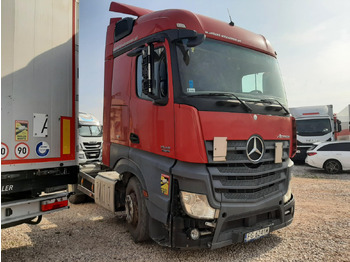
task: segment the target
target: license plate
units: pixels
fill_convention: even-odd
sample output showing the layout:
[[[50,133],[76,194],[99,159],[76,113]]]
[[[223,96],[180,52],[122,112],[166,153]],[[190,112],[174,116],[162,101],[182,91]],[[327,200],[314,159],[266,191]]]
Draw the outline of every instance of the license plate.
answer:
[[[267,235],[268,235],[270,231],[269,232],[269,227],[267,227],[265,228],[251,232],[245,234],[244,241],[245,242],[247,242],[255,240]]]

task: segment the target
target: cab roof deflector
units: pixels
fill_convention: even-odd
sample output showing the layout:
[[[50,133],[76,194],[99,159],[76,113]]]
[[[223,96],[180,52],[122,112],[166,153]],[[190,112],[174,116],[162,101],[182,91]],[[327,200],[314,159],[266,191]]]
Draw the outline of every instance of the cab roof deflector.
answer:
[[[116,12],[124,14],[133,15],[139,17],[150,13],[153,12],[153,11],[146,9],[129,5],[125,4],[118,3],[114,2],[111,2],[109,11]]]

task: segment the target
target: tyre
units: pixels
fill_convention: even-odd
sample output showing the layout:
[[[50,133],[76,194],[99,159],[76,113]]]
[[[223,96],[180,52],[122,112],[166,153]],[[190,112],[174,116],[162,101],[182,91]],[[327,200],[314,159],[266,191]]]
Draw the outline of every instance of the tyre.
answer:
[[[78,192],[73,195],[69,196],[69,202],[73,204],[78,204],[86,202],[87,198],[88,197],[84,194],[82,193],[78,193],[81,191]]]
[[[143,196],[140,182],[138,181],[136,177],[132,177],[129,181],[126,190],[125,204],[126,216],[127,225],[130,233],[135,243],[145,241],[149,239],[149,216],[146,205],[144,196]]]
[[[327,173],[332,174],[336,174],[341,172],[342,171],[342,167],[339,161],[335,160],[327,160],[324,165],[324,169],[325,169]]]

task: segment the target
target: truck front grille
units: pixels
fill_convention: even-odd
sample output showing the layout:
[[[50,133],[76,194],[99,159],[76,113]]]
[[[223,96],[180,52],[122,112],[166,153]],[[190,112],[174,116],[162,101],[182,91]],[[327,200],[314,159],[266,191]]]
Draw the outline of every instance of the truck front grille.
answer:
[[[101,146],[101,142],[92,143],[84,142],[83,144],[85,148],[89,150],[92,149],[99,149]]]
[[[223,202],[254,202],[271,195],[286,191],[288,183],[287,179],[289,151],[289,141],[269,141],[265,141],[265,152],[263,157],[258,164],[253,164],[248,158],[246,152],[247,141],[228,141],[227,148],[227,156],[225,162],[213,162],[213,141],[206,141],[207,154],[209,163],[207,167],[211,177],[213,189],[216,200]],[[278,142],[283,142],[283,148],[282,163],[275,163],[275,144]]]

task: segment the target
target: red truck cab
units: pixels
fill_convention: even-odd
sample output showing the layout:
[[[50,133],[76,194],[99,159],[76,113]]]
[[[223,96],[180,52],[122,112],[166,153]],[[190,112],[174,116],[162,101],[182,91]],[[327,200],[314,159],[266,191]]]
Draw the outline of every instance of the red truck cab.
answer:
[[[293,163],[290,159],[296,148],[295,124],[287,109],[287,101],[275,53],[270,44],[264,37],[235,26],[184,10],[172,10],[154,11],[112,2],[109,11],[132,15],[138,18],[112,18],[107,30],[105,64],[103,163],[119,173],[126,188],[119,197],[126,207],[128,227],[135,241],[141,241],[150,237],[161,245],[179,248],[219,248],[235,242],[251,241],[290,224],[294,215],[294,199],[290,190],[291,168]]]

